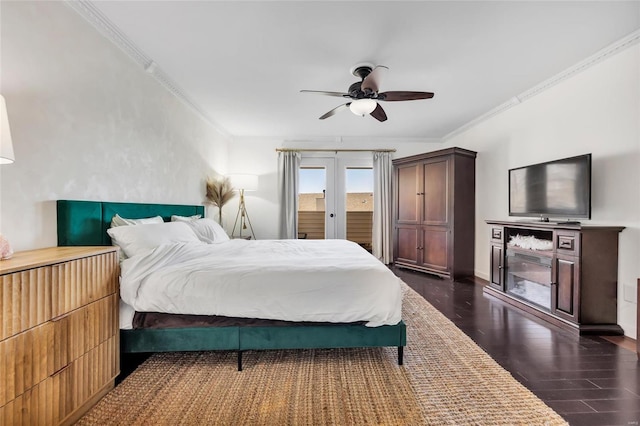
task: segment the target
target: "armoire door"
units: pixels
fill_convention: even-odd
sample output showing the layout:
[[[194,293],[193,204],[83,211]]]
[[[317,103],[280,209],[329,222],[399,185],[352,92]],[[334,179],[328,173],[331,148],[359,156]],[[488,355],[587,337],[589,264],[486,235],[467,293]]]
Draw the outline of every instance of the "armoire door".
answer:
[[[398,225],[396,229],[396,238],[397,238],[395,250],[396,261],[412,265],[417,265],[422,263],[422,253],[420,245],[421,244],[419,232],[420,228],[413,225]]]
[[[422,256],[422,265],[435,271],[446,272],[449,268],[449,236],[450,234],[447,228],[431,226],[422,227],[422,242],[420,249]]]
[[[423,266],[437,272],[448,272],[450,265],[450,231],[448,227],[449,217],[449,157],[425,161],[422,166],[423,189],[421,193],[422,203],[422,260]]]
[[[421,170],[419,164],[411,164],[398,167],[396,176],[397,182],[397,202],[396,209],[397,215],[396,220],[398,224],[409,224],[418,225],[421,221],[421,206],[422,198],[420,197],[422,189],[420,174]]]
[[[423,191],[420,192],[423,204],[422,209],[423,213],[422,222],[425,225],[447,226],[449,219],[449,157],[442,159],[436,159],[425,162],[422,166],[423,170]]]

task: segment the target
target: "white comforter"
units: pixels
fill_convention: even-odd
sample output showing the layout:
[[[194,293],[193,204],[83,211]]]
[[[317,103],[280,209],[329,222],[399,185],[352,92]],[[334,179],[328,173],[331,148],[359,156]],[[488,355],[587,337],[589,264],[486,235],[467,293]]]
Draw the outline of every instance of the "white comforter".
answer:
[[[402,295],[400,281],[388,268],[355,243],[343,240],[265,240],[251,241],[237,239],[217,244],[202,244],[182,243],[163,245],[146,254],[138,255],[123,261],[121,272],[121,298],[137,311],[228,316],[292,321],[343,322],[366,321],[367,326],[391,325],[400,322]]]

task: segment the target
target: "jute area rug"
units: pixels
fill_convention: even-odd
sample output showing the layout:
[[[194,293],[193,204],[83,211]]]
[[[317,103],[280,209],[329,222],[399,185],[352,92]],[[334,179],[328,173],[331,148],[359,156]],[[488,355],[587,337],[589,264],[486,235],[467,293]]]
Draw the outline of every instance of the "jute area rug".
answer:
[[[244,372],[236,371],[236,355],[232,352],[167,353],[153,355],[81,419],[79,425],[197,425],[464,425],[565,425],[564,420],[512,377],[451,322],[413,290],[406,286],[402,313],[407,326],[408,343],[405,352],[405,366],[397,366],[397,348],[266,351],[249,351],[244,354]]]

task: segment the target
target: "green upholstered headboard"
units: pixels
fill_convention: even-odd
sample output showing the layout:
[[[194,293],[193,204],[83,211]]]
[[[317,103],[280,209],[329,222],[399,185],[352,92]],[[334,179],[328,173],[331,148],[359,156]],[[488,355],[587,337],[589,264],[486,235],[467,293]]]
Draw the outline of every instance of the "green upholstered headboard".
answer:
[[[165,221],[170,221],[171,215],[189,216],[199,214],[204,217],[204,206],[188,205],[152,204],[105,202],[93,201],[57,200],[57,224],[58,246],[90,246],[111,245],[111,240],[107,233],[112,218],[116,213],[123,217],[136,219],[161,215]]]

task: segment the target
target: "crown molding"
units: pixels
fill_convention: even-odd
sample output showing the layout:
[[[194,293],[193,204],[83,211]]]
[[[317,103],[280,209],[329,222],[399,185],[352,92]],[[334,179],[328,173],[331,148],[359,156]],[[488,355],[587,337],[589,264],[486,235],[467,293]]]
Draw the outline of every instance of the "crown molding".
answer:
[[[391,143],[395,144],[400,143],[442,143],[442,138],[414,137],[402,137],[382,136],[378,137],[358,136],[342,136],[326,137],[302,136],[300,137],[287,137],[282,139],[285,144],[295,144],[302,145],[311,143],[316,144],[351,145],[358,145],[367,144],[372,145],[387,144]]]
[[[122,50],[132,59],[139,64],[144,71],[152,76],[167,90],[195,112],[203,119],[215,128],[216,131],[225,137],[230,138],[230,134],[210,117],[205,111],[182,90],[178,84],[174,81],[150,58],[134,43],[123,33],[95,6],[88,0],[65,0],[65,3],[80,15],[110,41]]]
[[[439,144],[443,142],[441,138],[413,137],[389,137],[343,136],[320,136],[302,135],[258,136],[260,135],[248,136],[245,135],[241,136],[233,136],[232,141],[241,143],[261,141],[274,144],[288,148],[307,148],[312,145],[315,148],[326,148],[330,149],[351,148],[366,146],[375,149],[378,147],[385,147],[390,144],[394,146],[399,143],[430,143]]]
[[[640,41],[640,30],[636,30],[627,36],[604,48],[582,61],[512,98],[506,102],[466,123],[443,137],[442,140],[446,141],[464,132],[486,120],[507,110],[537,95],[585,70],[634,45]]]

